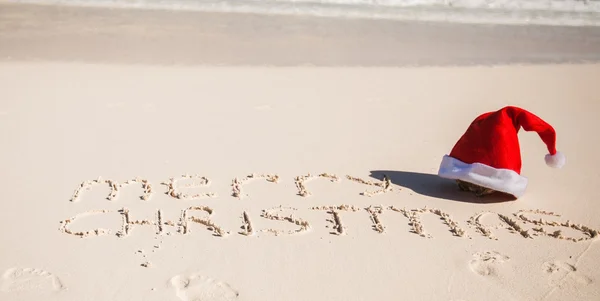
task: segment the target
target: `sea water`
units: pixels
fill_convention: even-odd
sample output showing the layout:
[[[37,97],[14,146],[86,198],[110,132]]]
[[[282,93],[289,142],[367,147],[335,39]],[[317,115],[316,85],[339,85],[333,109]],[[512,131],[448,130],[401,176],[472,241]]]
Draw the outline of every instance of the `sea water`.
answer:
[[[600,0],[8,0],[8,2],[106,7],[123,8],[160,9],[216,12],[249,13],[306,16],[383,19],[423,21],[440,21],[466,23],[510,24],[566,25],[577,26],[600,26]]]

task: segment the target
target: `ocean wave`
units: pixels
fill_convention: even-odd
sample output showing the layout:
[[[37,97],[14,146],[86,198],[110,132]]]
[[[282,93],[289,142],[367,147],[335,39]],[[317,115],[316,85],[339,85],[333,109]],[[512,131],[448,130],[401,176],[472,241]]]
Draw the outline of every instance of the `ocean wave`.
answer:
[[[378,19],[421,21],[440,21],[462,23],[554,25],[575,26],[600,26],[600,0],[9,0],[13,3],[25,3],[101,7],[217,12],[270,14],[283,15]]]

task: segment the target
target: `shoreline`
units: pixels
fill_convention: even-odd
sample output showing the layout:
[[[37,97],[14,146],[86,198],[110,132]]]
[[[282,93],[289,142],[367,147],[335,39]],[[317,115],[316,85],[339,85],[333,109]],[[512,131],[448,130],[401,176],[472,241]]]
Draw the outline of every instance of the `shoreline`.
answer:
[[[321,1],[204,1],[163,1],[147,0],[126,2],[111,0],[15,0],[11,3],[42,5],[52,5],[74,7],[171,11],[179,11],[213,13],[256,14],[271,16],[289,16],[376,20],[416,21],[468,24],[570,26],[600,26],[600,4],[593,2],[578,2],[550,1],[544,4],[535,1],[515,3],[510,1],[495,3],[491,2],[445,1],[438,3],[427,1],[420,3],[413,1],[407,3],[390,1],[377,4],[367,2]]]
[[[13,4],[0,4],[0,58],[4,61],[73,61],[100,63],[178,65],[245,66],[357,66],[363,67],[449,66],[524,64],[591,63],[600,62],[600,27],[586,27],[473,25],[442,23],[331,19],[327,18],[270,16],[242,14],[158,11]]]

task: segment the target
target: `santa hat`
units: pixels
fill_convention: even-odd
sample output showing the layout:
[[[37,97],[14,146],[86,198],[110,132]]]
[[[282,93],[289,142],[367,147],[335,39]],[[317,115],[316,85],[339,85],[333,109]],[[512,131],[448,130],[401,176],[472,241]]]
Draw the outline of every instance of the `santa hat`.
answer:
[[[552,126],[532,113],[517,107],[508,106],[495,112],[489,112],[481,115],[474,120],[464,134],[455,145],[450,154],[443,157],[438,173],[440,177],[460,180],[498,191],[510,194],[518,198],[524,194],[527,184],[527,178],[520,175],[521,169],[521,160],[519,142],[517,134],[521,126],[526,131],[535,131],[546,145],[549,153],[545,157],[546,164],[551,167],[560,168],[565,164],[565,158],[563,154],[556,151],[556,133]]]

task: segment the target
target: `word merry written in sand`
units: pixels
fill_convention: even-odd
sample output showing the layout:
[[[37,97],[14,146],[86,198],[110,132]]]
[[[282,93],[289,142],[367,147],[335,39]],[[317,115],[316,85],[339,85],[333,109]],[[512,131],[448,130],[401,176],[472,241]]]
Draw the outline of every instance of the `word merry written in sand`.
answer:
[[[110,190],[109,194],[106,198],[112,201],[118,199],[121,190],[125,187],[135,184],[139,184],[143,190],[140,199],[148,201],[155,192],[154,187],[149,181],[140,177],[122,182],[106,179],[99,178],[95,180],[88,180],[81,183],[75,190],[70,202],[78,202],[85,191],[89,190],[98,185],[104,184],[109,186]],[[177,178],[172,178],[160,184],[166,187],[165,194],[176,199],[192,200],[204,198],[213,198],[217,197],[217,193],[213,192],[204,192],[191,194],[182,192],[182,189],[201,188],[210,186],[211,182],[208,178],[200,175],[189,175],[187,174]],[[243,186],[252,180],[257,180],[262,179],[272,183],[279,183],[280,177],[275,174],[251,174],[242,178],[233,178],[231,186],[231,196],[240,199],[248,196],[243,190]],[[384,175],[382,181],[369,181],[348,175],[345,178],[352,182],[377,187],[373,190],[364,191],[361,195],[371,197],[393,191],[392,184],[388,177]],[[295,177],[294,182],[297,189],[297,194],[303,197],[307,197],[313,194],[306,188],[306,183],[314,179],[325,179],[329,181],[337,183],[343,180],[335,174],[323,173],[316,175],[308,174]],[[192,181],[182,185],[178,183],[183,180]]]

